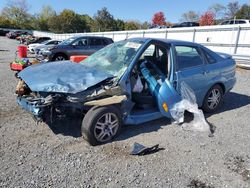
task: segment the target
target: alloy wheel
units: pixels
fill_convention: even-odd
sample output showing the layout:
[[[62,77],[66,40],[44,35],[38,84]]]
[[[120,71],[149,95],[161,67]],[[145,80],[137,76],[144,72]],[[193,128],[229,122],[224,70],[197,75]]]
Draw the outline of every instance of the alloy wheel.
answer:
[[[66,59],[62,56],[58,56],[54,59],[57,61],[62,61]]]
[[[119,126],[119,121],[117,115],[113,113],[105,113],[99,118],[94,128],[94,134],[96,139],[100,142],[105,142],[111,139],[117,133]]]
[[[219,105],[221,98],[221,93],[219,89],[215,88],[211,91],[211,92],[208,98],[208,106],[210,109],[214,109]]]

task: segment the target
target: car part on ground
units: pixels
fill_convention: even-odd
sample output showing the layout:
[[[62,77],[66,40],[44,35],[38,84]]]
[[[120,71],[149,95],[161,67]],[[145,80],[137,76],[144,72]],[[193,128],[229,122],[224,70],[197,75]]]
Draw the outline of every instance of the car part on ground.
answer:
[[[133,146],[132,150],[130,154],[133,155],[139,155],[139,156],[151,154],[161,150],[164,150],[164,148],[159,148],[159,144],[153,145],[155,146],[147,147],[145,146],[136,142],[133,145]]]
[[[24,91],[17,98],[17,102],[28,111],[31,112],[38,121],[52,121],[66,115],[70,112],[78,112],[83,119],[82,127],[84,136],[90,144],[95,145],[105,143],[111,140],[118,134],[122,124],[140,124],[163,117],[172,118],[171,109],[182,100],[181,95],[183,81],[195,92],[193,94],[197,99],[196,103],[190,103],[196,107],[191,112],[199,114],[198,107],[202,107],[204,101],[212,101],[217,103],[218,98],[210,95],[206,98],[207,93],[213,93],[214,85],[219,85],[223,90],[223,94],[229,92],[233,87],[235,83],[235,62],[230,56],[224,55],[220,55],[198,44],[187,42],[171,40],[143,38],[135,38],[117,42],[98,51],[83,61],[78,64],[67,61],[46,63],[28,67],[18,74],[19,78],[24,81]],[[140,89],[134,89],[139,79],[140,81]],[[218,108],[213,107],[213,111]]]

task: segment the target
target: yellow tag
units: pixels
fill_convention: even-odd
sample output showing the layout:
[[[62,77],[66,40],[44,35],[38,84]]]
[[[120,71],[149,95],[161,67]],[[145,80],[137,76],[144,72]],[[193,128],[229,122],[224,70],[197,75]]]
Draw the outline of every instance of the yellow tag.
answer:
[[[168,112],[168,107],[165,101],[162,105],[163,109],[167,112]]]

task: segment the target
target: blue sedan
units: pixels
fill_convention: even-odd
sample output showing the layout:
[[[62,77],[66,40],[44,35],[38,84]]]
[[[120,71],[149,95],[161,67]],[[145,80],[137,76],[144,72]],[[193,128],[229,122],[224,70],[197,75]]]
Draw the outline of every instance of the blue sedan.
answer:
[[[198,106],[202,108],[205,112],[213,112],[219,108],[222,102],[224,94],[230,91],[233,87],[236,81],[235,74],[235,62],[229,55],[216,53],[199,44],[188,42],[173,40],[156,39],[146,38],[133,38],[112,44],[98,51],[83,61],[79,64],[73,63],[69,61],[44,63],[38,65],[34,65],[27,68],[19,73],[20,82],[19,87],[16,91],[18,95],[17,100],[18,104],[34,115],[37,120],[42,121],[57,119],[72,112],[74,113],[78,112],[83,117],[82,124],[82,136],[92,145],[97,145],[109,141],[118,135],[123,124],[132,124],[136,125],[163,117],[172,118],[170,111],[176,103],[181,100],[180,92],[181,88],[181,83],[184,82],[193,90],[196,97]]]

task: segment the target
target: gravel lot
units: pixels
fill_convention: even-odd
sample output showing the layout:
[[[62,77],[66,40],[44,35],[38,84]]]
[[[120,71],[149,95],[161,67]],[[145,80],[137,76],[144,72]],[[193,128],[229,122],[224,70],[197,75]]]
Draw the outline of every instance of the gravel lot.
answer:
[[[183,130],[178,126],[164,119],[137,126],[125,126],[122,133],[114,142],[92,148],[82,139],[79,130],[80,120],[58,122],[56,126],[49,126],[43,123],[36,124],[28,113],[23,110],[16,104],[14,92],[17,81],[9,67],[9,63],[14,59],[17,41],[0,37],[0,138],[0,187],[130,187],[192,187],[196,188],[229,187],[235,188],[242,187],[250,187],[250,83],[250,71],[237,69],[237,83],[233,90],[225,96],[225,101],[220,111],[215,114],[207,115],[207,120],[216,127],[214,137],[208,137],[207,133],[192,132]],[[145,156],[133,156],[129,155],[132,146],[135,141],[148,146],[159,144],[164,150]]]

